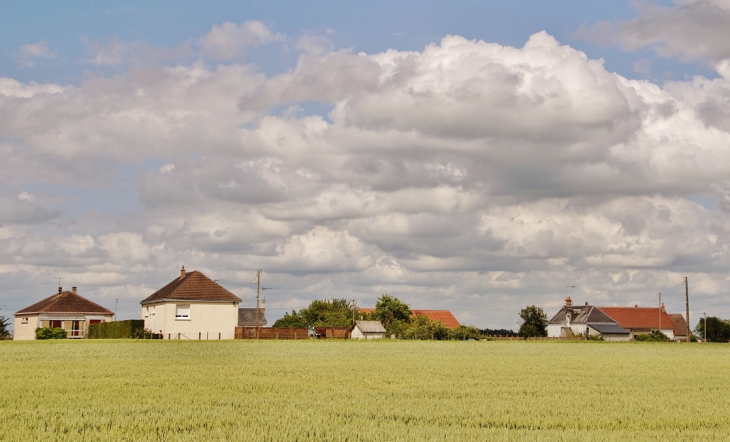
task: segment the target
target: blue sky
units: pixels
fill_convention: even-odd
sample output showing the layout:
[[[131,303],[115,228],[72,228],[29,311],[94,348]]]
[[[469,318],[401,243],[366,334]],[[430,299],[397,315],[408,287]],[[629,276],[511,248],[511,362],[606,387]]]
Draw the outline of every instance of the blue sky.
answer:
[[[270,320],[325,296],[360,300],[369,307],[382,292],[397,296],[419,309],[450,308],[464,324],[514,328],[518,310],[528,303],[543,306],[549,314],[563,303],[567,285],[576,285],[576,301],[607,305],[651,304],[659,291],[669,293],[688,275],[693,284],[693,313],[711,310],[730,318],[724,287],[728,281],[730,177],[730,4],[725,0],[679,0],[659,2],[434,2],[42,2],[4,2],[0,16],[0,199],[0,309],[9,313],[52,294],[56,275],[107,307],[120,298],[120,317],[138,317],[138,302],[173,278],[183,264],[225,281],[231,292],[246,286],[259,267],[275,289],[267,293]],[[684,311],[678,291],[664,300],[672,311]]]
[[[669,71],[673,77],[697,74],[712,75],[712,70],[699,63],[685,63],[657,56],[649,49],[629,52],[575,38],[574,33],[581,26],[603,21],[629,20],[636,15],[636,8],[629,2],[611,2],[537,1],[503,2],[465,1],[449,4],[435,1],[371,2],[258,2],[218,1],[202,3],[193,1],[119,2],[75,2],[68,4],[44,1],[6,3],[0,20],[2,53],[1,74],[23,80],[79,83],[87,66],[79,62],[88,57],[85,41],[104,41],[114,37],[128,42],[139,41],[162,47],[174,47],[201,39],[213,25],[228,21],[239,23],[254,19],[262,21],[276,31],[294,37],[307,33],[322,34],[331,29],[334,47],[374,53],[392,49],[417,51],[449,34],[513,46],[521,46],[529,35],[544,29],[563,43],[605,60],[607,69],[631,78],[648,76],[633,69],[638,60],[652,59],[656,76],[661,79]],[[42,40],[50,42],[59,56],[32,69],[18,65],[17,50],[21,45]],[[296,58],[291,54],[264,51],[256,60],[268,72],[289,68]]]

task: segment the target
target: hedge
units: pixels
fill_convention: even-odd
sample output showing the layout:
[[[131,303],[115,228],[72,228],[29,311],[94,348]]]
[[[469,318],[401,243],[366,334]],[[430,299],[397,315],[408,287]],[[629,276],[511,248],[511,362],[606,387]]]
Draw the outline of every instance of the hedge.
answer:
[[[149,333],[145,333],[144,326],[144,320],[124,320],[126,321],[104,322],[90,325],[88,331],[87,338],[92,339],[142,339],[149,338]]]

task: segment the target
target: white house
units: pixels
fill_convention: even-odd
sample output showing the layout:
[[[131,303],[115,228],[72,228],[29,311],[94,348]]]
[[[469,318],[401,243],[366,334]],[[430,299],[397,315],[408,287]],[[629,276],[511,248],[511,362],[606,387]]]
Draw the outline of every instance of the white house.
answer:
[[[606,340],[629,340],[629,331],[619,326],[618,322],[609,316],[598,307],[586,304],[581,306],[572,304],[571,298],[567,296],[565,304],[548,323],[547,329],[548,337],[565,337],[593,335],[603,335]]]
[[[198,271],[186,272],[183,265],[180,276],[141,302],[143,318],[145,322],[145,329],[160,335],[165,339],[233,339],[238,320],[240,299],[217,283]]]
[[[73,286],[72,291],[63,291],[60,286],[57,293],[30,306],[15,312],[14,332],[13,340],[34,340],[36,328],[52,327],[66,330],[68,338],[85,338],[89,325],[102,322],[111,322],[114,312],[99,305],[77,294],[77,288]]]
[[[356,321],[356,322],[351,334],[351,339],[381,339],[385,337],[386,330],[379,321]]]

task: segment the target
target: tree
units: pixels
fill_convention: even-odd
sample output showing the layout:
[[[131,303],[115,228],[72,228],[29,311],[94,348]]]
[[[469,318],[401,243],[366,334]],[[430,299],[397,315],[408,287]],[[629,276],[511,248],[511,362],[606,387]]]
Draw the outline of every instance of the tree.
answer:
[[[521,319],[518,323],[521,326],[518,332],[518,336],[523,337],[542,337],[547,336],[547,317],[542,308],[532,305],[521,310],[519,315]]]
[[[10,339],[11,335],[9,330],[7,330],[7,326],[8,326],[10,322],[9,318],[6,319],[4,316],[0,316],[0,340],[5,340]]]
[[[304,320],[305,326],[320,327],[349,327],[352,325],[353,315],[357,320],[360,316],[353,302],[342,299],[333,299],[331,300],[316,300],[311,302],[308,308],[300,310],[299,314]]]
[[[480,330],[482,334],[482,335],[493,336],[497,336],[514,337],[518,336],[517,333],[510,329],[491,329],[487,328]]]
[[[273,325],[273,327],[278,328],[304,328],[307,326],[304,318],[293,309],[291,315],[286,312],[284,317],[277,320]]]
[[[707,342],[726,342],[730,341],[730,322],[716,317],[707,317]],[[695,328],[695,333],[701,338],[705,337],[704,330],[705,332],[705,318],[699,320],[699,322]]]
[[[453,340],[472,340],[470,339],[479,340],[482,338],[480,330],[473,326],[458,325],[459,326],[450,331],[450,338]]]
[[[411,321],[411,311],[408,305],[399,300],[397,297],[392,297],[386,294],[382,294],[378,299],[375,306],[375,310],[369,316],[370,319],[380,321],[386,329],[389,335],[394,334],[396,335],[403,332],[404,325],[407,326]]]

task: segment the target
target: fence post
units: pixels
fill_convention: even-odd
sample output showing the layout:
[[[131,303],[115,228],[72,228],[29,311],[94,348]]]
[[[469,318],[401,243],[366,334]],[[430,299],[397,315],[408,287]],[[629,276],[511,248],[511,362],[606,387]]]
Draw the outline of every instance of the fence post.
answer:
[[[169,332],[168,334],[168,340],[172,339],[171,338],[171,334]]]
[[[202,338],[202,332],[199,332],[199,340],[203,339]]]
[[[221,332],[219,332],[219,341],[221,338]]]

